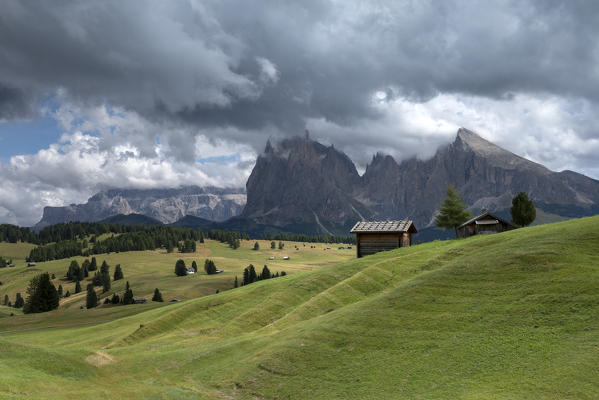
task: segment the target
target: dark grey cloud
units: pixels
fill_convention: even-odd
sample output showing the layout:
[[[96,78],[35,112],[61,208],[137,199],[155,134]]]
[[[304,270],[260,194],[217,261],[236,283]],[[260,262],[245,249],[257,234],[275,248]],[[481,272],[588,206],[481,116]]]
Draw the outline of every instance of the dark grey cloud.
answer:
[[[93,2],[5,2],[0,19],[0,81],[12,83],[17,89],[46,93],[62,86],[76,101],[107,102],[135,110],[147,116],[178,120],[201,126],[233,126],[255,129],[273,124],[286,132],[301,132],[306,117],[322,117],[346,126],[361,118],[378,119],[378,115],[368,106],[373,90],[388,90],[421,102],[441,93],[461,93],[500,98],[523,92],[537,92],[583,97],[596,102],[599,91],[598,57],[599,11],[597,2],[491,1],[482,3],[459,1],[384,1],[362,2],[310,1],[223,1],[131,2],[113,1]],[[268,60],[277,67],[281,78],[273,85],[261,84],[258,56]]]

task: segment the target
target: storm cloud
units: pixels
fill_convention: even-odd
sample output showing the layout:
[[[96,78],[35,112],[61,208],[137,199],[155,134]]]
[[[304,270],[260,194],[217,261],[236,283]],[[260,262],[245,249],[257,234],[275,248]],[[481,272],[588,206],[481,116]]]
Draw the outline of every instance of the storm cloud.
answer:
[[[383,151],[399,158],[431,156],[439,146],[452,140],[458,127],[465,126],[513,151],[556,169],[574,169],[599,178],[598,150],[599,56],[599,3],[580,1],[323,1],[196,1],[140,2],[4,1],[0,18],[0,122],[31,118],[48,111],[41,106],[47,98],[57,99],[61,106],[49,112],[64,126],[66,147],[77,132],[95,139],[91,152],[107,155],[121,154],[118,149],[130,149],[129,157],[140,161],[155,160],[198,169],[197,159],[228,153],[226,148],[242,148],[244,164],[232,163],[226,177],[181,173],[173,182],[179,184],[221,181],[221,185],[242,185],[255,157],[269,137],[302,134],[307,127],[315,138],[344,150],[363,168],[374,152]],[[82,185],[75,175],[58,184],[47,177],[35,177],[41,186],[85,193],[114,183],[107,173],[98,173],[96,185]],[[143,169],[132,168],[122,185],[152,186]],[[26,175],[15,175],[16,161],[9,162],[0,173],[15,184]],[[74,198],[60,195],[55,202]]]

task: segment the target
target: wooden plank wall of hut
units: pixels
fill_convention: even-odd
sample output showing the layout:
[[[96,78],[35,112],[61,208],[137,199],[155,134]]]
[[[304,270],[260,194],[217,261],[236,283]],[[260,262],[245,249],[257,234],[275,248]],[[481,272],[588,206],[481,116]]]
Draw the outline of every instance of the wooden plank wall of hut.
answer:
[[[400,233],[385,233],[381,234],[377,233],[360,233],[357,238],[358,240],[358,248],[359,252],[358,257],[374,254],[378,252],[390,250],[400,247]]]

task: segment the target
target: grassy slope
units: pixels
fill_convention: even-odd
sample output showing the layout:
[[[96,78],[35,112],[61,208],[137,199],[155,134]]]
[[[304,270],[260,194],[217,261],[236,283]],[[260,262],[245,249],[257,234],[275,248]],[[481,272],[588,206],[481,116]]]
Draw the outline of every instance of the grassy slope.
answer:
[[[161,290],[165,300],[176,298],[186,300],[215,293],[217,289],[221,291],[232,289],[235,275],[242,279],[243,269],[252,262],[259,272],[266,263],[273,273],[283,271],[293,273],[333,264],[353,258],[355,250],[338,250],[338,246],[319,244],[312,250],[309,244],[286,242],[283,250],[270,250],[270,242],[260,241],[260,251],[251,250],[256,241],[242,241],[240,249],[232,250],[227,245],[214,241],[206,241],[205,245],[198,243],[196,253],[167,253],[163,250],[117,253],[96,256],[99,266],[104,259],[110,264],[112,275],[116,264],[121,264],[125,276],[125,280],[112,282],[111,290],[103,295],[98,291],[101,299],[115,292],[120,294],[124,292],[126,280],[131,283],[135,296],[151,297],[156,286]],[[85,292],[61,300],[61,306],[56,312],[32,316],[23,316],[0,323],[0,331],[72,323],[83,323],[98,319],[107,320],[128,315],[161,305],[151,304],[130,308],[115,310],[113,306],[102,306],[98,317],[92,318],[78,309],[85,304]],[[41,272],[48,272],[56,276],[54,284],[63,286],[63,292],[69,291],[74,294],[75,284],[63,278],[72,259],[39,263],[34,267],[26,267],[24,262],[16,262],[17,267],[0,269],[0,302],[7,293],[10,300],[14,301],[17,291],[24,295],[30,279]],[[194,259],[198,264],[200,274],[178,277],[174,275],[174,265],[178,258],[184,259],[189,266]],[[223,269],[225,273],[209,276],[203,273],[204,260],[209,257],[214,260],[218,268]],[[19,249],[22,253],[26,244],[7,244],[1,243],[0,251],[16,253]],[[19,314],[21,311],[0,306],[0,316],[12,313]],[[83,290],[91,279],[91,275],[82,285]],[[291,260],[282,260],[283,255],[289,255]],[[81,264],[84,258],[74,257]],[[267,260],[270,256],[276,257],[275,261]]]
[[[0,374],[0,391],[5,397],[74,398],[84,395],[89,398],[173,398],[382,399],[415,398],[431,399],[598,398],[599,392],[599,243],[599,216],[463,240],[431,243],[393,251],[256,284],[210,296],[153,309],[113,322],[92,326],[0,334]]]

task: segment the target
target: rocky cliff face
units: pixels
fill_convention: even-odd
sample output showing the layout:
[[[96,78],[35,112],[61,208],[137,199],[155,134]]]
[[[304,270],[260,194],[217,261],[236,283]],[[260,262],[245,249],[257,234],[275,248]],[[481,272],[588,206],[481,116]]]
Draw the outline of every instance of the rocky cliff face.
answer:
[[[172,223],[187,215],[195,216],[214,221],[222,221],[240,214],[246,202],[245,189],[226,189],[210,187],[205,188],[193,186],[176,189],[150,189],[146,190],[120,189],[109,190],[98,193],[90,198],[87,203],[62,207],[45,207],[42,219],[34,228],[39,229],[53,224],[71,221],[98,221],[117,214],[129,215],[133,213],[146,215],[165,223]]]
[[[571,171],[553,172],[543,166],[520,157],[485,140],[467,129],[460,129],[453,143],[438,150],[434,157],[426,161],[411,159],[398,164],[392,157],[378,154],[367,167],[363,176],[359,176],[353,163],[341,152],[305,138],[288,139],[275,145],[268,143],[264,154],[260,156],[247,184],[248,203],[242,215],[257,222],[280,226],[304,227],[304,231],[342,232],[356,221],[363,219],[413,219],[419,228],[429,226],[444,197],[447,185],[452,183],[463,196],[466,203],[476,212],[482,208],[499,211],[510,208],[512,197],[520,191],[528,192],[540,209],[563,215],[565,210],[574,216],[599,212],[599,182]]]

